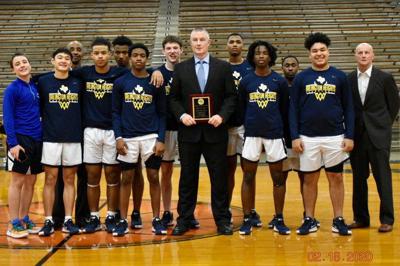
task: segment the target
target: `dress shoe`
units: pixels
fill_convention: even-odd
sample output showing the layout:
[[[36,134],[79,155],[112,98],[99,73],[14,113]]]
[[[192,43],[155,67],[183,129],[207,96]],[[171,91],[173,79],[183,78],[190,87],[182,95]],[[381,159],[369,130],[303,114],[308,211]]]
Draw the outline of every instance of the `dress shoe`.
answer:
[[[378,232],[384,233],[389,232],[393,230],[393,226],[389,224],[380,224],[382,225],[378,228]]]
[[[183,235],[183,234],[189,230],[190,229],[186,226],[181,224],[177,224],[173,230],[172,233],[172,235],[177,236]]]
[[[349,227],[347,228],[352,229],[367,228],[371,225],[368,224],[359,222],[356,221],[351,224],[347,226]]]
[[[218,225],[217,230],[219,234],[226,235],[232,235],[233,233],[233,231],[231,227],[229,226],[231,225],[225,224],[221,224],[223,225]]]

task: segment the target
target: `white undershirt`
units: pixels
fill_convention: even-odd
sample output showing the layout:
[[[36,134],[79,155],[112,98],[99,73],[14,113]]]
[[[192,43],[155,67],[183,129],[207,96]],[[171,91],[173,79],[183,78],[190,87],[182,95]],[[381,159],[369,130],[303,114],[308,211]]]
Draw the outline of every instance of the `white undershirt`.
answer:
[[[361,72],[358,68],[357,70],[358,84],[358,88],[362,104],[364,104],[366,93],[371,75],[372,69],[372,64],[365,72]]]

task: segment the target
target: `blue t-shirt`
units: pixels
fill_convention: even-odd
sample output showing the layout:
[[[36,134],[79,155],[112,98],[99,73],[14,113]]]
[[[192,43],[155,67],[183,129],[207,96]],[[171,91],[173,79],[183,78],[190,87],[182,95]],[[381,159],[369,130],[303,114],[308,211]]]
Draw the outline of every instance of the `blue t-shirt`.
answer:
[[[273,70],[268,76],[259,76],[254,72],[250,73],[243,78],[239,85],[240,97],[241,105],[244,110],[244,118],[245,136],[252,137],[260,137],[268,139],[277,139],[283,137],[283,118],[285,110],[287,110],[288,98],[288,86],[286,80]]]
[[[326,71],[317,71],[309,68],[296,75],[290,93],[290,105],[289,114],[290,130],[292,139],[298,139],[300,134],[310,137],[323,136],[332,136],[344,134],[346,138],[353,139],[354,131],[354,114],[352,97],[352,93],[345,73],[333,67],[329,67]]]
[[[28,83],[18,78],[5,88],[3,102],[3,114],[4,126],[7,137],[7,142],[10,148],[19,144],[15,134],[19,134],[32,137],[35,141],[41,141],[42,135],[42,127],[40,119],[40,108],[39,110],[40,103],[38,89],[32,80]]]
[[[82,95],[82,103],[83,125],[84,128],[89,127],[98,128],[108,130],[112,129],[112,93],[115,80],[130,71],[126,68],[112,66],[107,73],[97,73],[94,66],[86,66],[72,70],[71,74],[81,79],[84,83],[84,87]]]
[[[247,60],[245,60],[240,64],[230,64],[231,66],[233,79],[235,84],[236,91],[238,92],[239,88],[240,81],[248,74],[252,72],[254,72],[254,70]],[[243,123],[243,118],[244,114],[242,108],[240,108],[240,105],[236,105],[235,111],[234,112],[231,116],[227,123],[230,126],[237,127],[242,125]]]
[[[158,134],[158,140],[164,143],[166,124],[166,97],[164,87],[158,88],[150,84],[150,77],[140,78],[135,76],[130,72],[115,81],[112,97],[112,103],[113,127],[116,139],[118,137],[130,138],[147,135],[153,133]]]
[[[165,65],[160,66],[158,69],[162,74],[164,79],[164,83],[163,86],[165,90],[167,98],[167,107],[166,130],[175,131],[179,130],[178,129],[178,123],[169,107],[169,94],[173,79],[173,71],[168,70]]]
[[[82,138],[81,111],[81,107],[80,94],[82,90],[82,83],[80,79],[70,76],[66,79],[59,79],[54,76],[54,74],[49,74],[39,78],[38,84],[40,97],[41,97],[41,108],[43,128],[43,141],[50,142],[57,142],[59,143],[66,142],[70,143],[81,142]]]

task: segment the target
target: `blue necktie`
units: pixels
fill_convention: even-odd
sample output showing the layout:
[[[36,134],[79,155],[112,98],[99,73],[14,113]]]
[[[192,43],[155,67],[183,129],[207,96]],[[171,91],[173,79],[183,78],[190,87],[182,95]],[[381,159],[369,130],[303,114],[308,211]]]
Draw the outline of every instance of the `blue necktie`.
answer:
[[[199,67],[197,74],[197,76],[201,91],[203,94],[205,87],[206,83],[204,67],[203,66],[204,63],[207,63],[203,61],[198,61]]]

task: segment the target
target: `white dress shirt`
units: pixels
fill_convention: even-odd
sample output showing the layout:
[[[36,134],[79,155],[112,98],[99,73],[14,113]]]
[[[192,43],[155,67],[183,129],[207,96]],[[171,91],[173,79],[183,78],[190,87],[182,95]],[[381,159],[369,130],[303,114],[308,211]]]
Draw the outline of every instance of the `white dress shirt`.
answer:
[[[371,75],[372,69],[372,64],[365,72],[361,72],[358,68],[357,70],[358,84],[358,88],[362,104],[364,104],[365,98]]]

